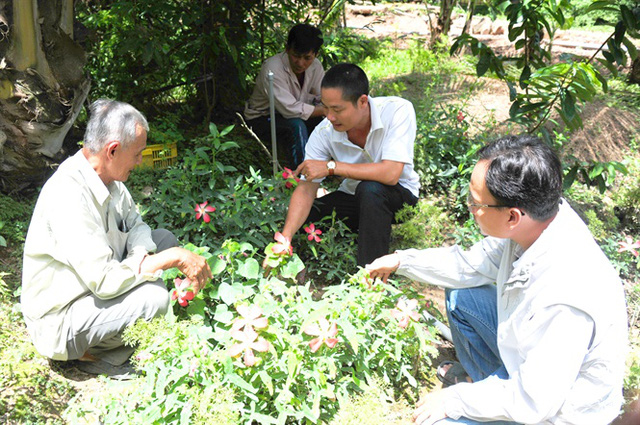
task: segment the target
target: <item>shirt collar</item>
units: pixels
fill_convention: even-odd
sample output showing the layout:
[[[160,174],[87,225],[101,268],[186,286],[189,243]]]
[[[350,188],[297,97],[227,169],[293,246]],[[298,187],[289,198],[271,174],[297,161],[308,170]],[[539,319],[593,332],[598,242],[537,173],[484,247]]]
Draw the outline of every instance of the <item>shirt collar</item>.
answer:
[[[82,148],[73,157],[78,164],[78,169],[82,177],[85,181],[92,194],[99,204],[103,205],[110,197],[110,189],[104,184],[83,153]]]
[[[293,74],[292,70],[291,69],[289,59],[286,51],[285,51],[280,54],[280,55],[283,66],[286,72],[290,73],[288,74]]]

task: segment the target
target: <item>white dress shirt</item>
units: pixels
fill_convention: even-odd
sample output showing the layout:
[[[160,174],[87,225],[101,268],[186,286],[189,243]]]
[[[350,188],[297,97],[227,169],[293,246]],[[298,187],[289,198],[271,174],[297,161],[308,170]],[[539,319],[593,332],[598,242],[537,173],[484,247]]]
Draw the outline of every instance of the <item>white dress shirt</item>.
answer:
[[[416,125],[415,111],[410,101],[397,97],[368,97],[371,119],[371,127],[367,137],[364,149],[349,141],[347,133],[336,131],[328,120],[324,119],[315,129],[311,135],[305,149],[305,159],[326,161],[331,160],[353,164],[377,163],[388,160],[404,163],[403,170],[399,180],[400,185],[407,189],[415,196],[419,197],[419,177],[413,166]],[[339,190],[353,195],[360,180],[345,178],[341,184]],[[318,179],[314,182],[320,182],[324,179]]]

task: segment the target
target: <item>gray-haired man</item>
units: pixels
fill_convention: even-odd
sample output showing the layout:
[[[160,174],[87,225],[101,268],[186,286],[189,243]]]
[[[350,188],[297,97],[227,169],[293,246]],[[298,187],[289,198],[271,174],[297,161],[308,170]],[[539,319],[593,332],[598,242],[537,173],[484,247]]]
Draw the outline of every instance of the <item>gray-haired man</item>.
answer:
[[[177,267],[193,282],[194,292],[200,290],[211,277],[211,272],[204,258],[179,247],[173,234],[163,229],[152,231],[143,221],[130,194],[122,182],[127,180],[133,168],[140,163],[146,144],[148,125],[144,116],[129,104],[100,98],[92,104],[83,148],[63,163],[44,186],[38,198],[25,243],[21,303],[26,324],[35,346],[41,354],[55,360],[82,360],[76,364],[83,371],[116,375],[129,370],[125,363],[134,350],[124,346],[120,337],[125,328],[140,318],[149,319],[166,313],[169,305],[168,291],[160,277],[163,269]]]

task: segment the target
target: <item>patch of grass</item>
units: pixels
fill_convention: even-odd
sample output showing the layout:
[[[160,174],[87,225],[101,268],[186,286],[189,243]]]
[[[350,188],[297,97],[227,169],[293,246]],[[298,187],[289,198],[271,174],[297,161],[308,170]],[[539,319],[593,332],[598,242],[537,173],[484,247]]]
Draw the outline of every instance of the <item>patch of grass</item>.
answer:
[[[367,387],[363,393],[350,397],[349,402],[340,404],[342,406],[329,425],[360,425],[364,423],[377,424],[387,424],[387,425],[408,423],[410,419],[409,415],[411,411],[405,403],[394,401],[392,396],[389,393],[389,387],[383,382],[379,380],[374,380]]]
[[[36,352],[30,340],[19,313],[4,303],[0,307],[0,326],[3,330],[0,334],[0,423],[19,424],[60,424],[64,423],[61,415],[68,401],[75,394],[72,386],[52,372],[47,361]]]

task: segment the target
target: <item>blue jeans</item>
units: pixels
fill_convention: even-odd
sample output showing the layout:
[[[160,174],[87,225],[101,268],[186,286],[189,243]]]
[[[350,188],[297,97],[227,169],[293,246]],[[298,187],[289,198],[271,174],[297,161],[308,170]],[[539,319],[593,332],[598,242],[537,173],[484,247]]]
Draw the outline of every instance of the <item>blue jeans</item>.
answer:
[[[447,313],[457,357],[460,362],[473,381],[479,381],[490,376],[497,376],[503,379],[508,379],[508,374],[500,356],[497,344],[497,291],[495,285],[486,285],[481,287],[453,290],[447,289],[445,293]],[[447,418],[437,422],[438,425],[451,424],[465,424],[469,425],[484,424],[502,425],[515,423],[504,421],[480,422],[462,417],[457,420]]]
[[[288,164],[293,171],[304,160],[305,148],[310,134],[323,117],[318,117],[310,118],[306,121],[299,118],[294,118],[286,119],[281,115],[276,113],[276,138],[279,144],[283,145],[289,149],[289,158]],[[251,120],[247,120],[247,124],[260,139],[271,144],[271,125],[269,116],[263,116]]]

